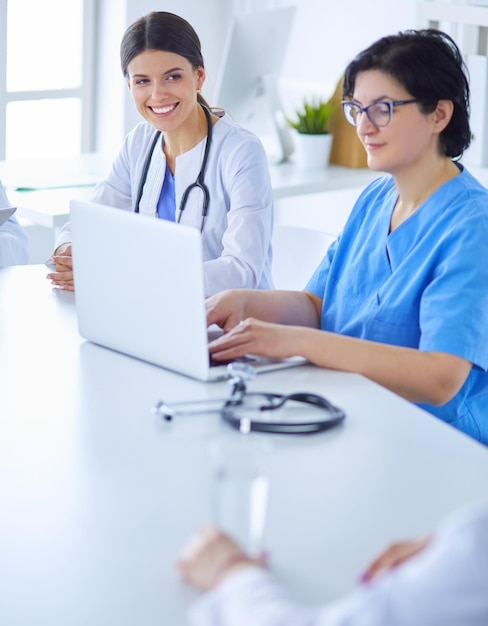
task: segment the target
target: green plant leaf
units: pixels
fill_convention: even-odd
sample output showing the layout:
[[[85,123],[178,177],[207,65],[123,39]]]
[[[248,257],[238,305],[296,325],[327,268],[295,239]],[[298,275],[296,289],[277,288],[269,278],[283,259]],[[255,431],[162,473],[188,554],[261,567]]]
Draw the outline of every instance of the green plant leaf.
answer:
[[[308,134],[324,134],[328,133],[327,126],[333,113],[334,107],[332,102],[327,102],[316,99],[307,101],[306,99],[303,103],[302,108],[295,111],[295,119],[290,118],[286,118],[289,125],[299,133]]]

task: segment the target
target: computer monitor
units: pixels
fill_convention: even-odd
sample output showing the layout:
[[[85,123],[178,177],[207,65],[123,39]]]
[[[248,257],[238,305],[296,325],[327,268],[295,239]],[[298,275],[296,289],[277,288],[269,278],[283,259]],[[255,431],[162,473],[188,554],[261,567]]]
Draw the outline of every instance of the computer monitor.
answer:
[[[239,123],[253,132],[261,138],[270,159],[280,161],[287,160],[293,149],[290,131],[280,102],[278,82],[295,12],[295,6],[285,6],[279,8],[259,11],[234,17],[230,27],[222,59],[213,100],[215,105],[224,109]]]

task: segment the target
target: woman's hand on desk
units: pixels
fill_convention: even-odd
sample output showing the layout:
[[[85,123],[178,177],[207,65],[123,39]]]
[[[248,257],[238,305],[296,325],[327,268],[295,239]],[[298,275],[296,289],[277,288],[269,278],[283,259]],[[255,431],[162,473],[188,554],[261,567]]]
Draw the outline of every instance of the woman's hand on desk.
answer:
[[[380,574],[396,567],[408,560],[426,548],[431,541],[432,537],[429,535],[421,538],[394,543],[384,550],[369,566],[363,574],[361,578],[362,582],[368,582]]]
[[[189,540],[181,553],[176,565],[185,580],[202,591],[206,591],[212,588],[237,571],[248,567],[264,567],[265,562],[264,558],[253,559],[244,553],[236,543],[227,535],[212,525],[207,525],[198,530]]]
[[[58,248],[52,258],[52,261],[55,266],[55,271],[48,274],[47,277],[51,281],[53,285],[65,290],[74,291],[74,282],[72,266],[72,250],[70,244],[64,244]]]

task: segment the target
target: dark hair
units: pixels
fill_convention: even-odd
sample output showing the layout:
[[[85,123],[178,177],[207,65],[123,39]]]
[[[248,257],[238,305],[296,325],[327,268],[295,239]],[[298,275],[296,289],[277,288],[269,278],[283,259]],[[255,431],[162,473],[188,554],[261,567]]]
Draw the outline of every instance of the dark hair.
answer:
[[[381,38],[356,56],[346,69],[343,84],[343,98],[352,98],[357,77],[360,72],[371,70],[378,70],[389,75],[398,82],[415,98],[419,100],[420,109],[425,113],[433,112],[439,100],[443,99],[452,101],[454,106],[452,118],[440,136],[441,147],[446,155],[452,158],[459,158],[470,144],[472,137],[469,122],[470,109],[469,104],[470,91],[466,68],[460,51],[453,39],[447,34],[434,29],[409,30]]]
[[[128,66],[134,57],[147,50],[156,50],[175,53],[187,59],[194,69],[205,66],[201,50],[200,39],[191,25],[184,19],[172,13],[160,11],[162,12],[151,12],[140,18],[127,28],[122,38],[120,49],[120,56],[121,68],[125,78],[128,78]],[[207,104],[199,92],[197,100],[203,104]]]

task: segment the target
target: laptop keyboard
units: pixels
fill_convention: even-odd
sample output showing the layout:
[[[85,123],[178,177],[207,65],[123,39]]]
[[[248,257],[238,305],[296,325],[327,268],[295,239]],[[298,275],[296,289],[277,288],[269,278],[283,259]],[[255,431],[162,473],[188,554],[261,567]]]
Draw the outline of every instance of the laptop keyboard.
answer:
[[[258,361],[258,357],[250,356],[246,355],[238,358],[226,360],[214,360],[210,354],[209,357],[209,363],[210,367],[214,367],[227,365],[230,363],[252,363]]]

